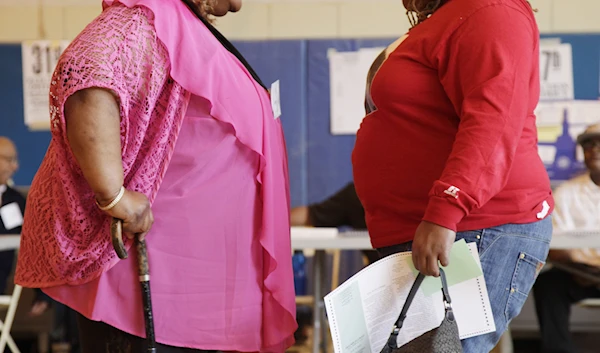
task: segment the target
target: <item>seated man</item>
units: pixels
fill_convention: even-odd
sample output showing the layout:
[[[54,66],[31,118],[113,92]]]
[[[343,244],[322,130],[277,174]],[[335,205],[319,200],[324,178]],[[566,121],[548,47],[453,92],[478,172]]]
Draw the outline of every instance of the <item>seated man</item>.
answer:
[[[18,164],[16,147],[11,140],[5,137],[0,137],[0,197],[1,201],[0,208],[0,235],[16,234],[20,234],[25,206],[25,198],[16,190],[9,185],[11,179],[18,168]],[[15,252],[14,250],[0,251],[0,293],[5,294],[7,285],[7,281],[12,271]]]
[[[13,142],[9,139],[5,137],[0,137],[0,235],[15,234],[20,234],[23,217],[26,204],[26,200],[24,196],[16,190],[10,186],[10,180],[18,168],[17,150]],[[29,313],[30,316],[40,316],[49,308],[51,304],[56,304],[55,329],[60,337],[53,337],[53,340],[61,341],[68,340],[73,348],[77,350],[78,340],[78,336],[75,325],[75,312],[65,307],[61,304],[55,303],[39,289],[36,289],[34,302]],[[0,252],[0,292],[5,295],[8,279],[12,272],[15,252],[14,250]]]
[[[18,191],[11,186],[11,179],[18,168],[17,150],[13,142],[6,137],[0,136],[0,198],[1,202],[0,207],[0,218],[0,235],[20,234],[22,221],[26,203],[25,197]],[[15,252],[14,250],[0,251],[0,293],[6,294],[7,281],[12,271]],[[45,311],[48,306],[48,299],[40,290],[36,290],[36,301],[31,310],[31,315],[38,315]]]
[[[540,274],[534,286],[534,296],[541,333],[542,353],[571,353],[576,351],[569,329],[570,308],[572,304],[587,298],[600,298],[600,291],[598,284],[562,270],[554,268]],[[578,137],[578,143],[583,147],[585,164],[589,172],[572,179],[559,186],[554,192],[555,206],[553,217],[555,232],[579,230],[600,231],[600,123],[587,128],[583,134]],[[582,272],[587,270],[591,273],[600,270],[600,249],[579,249],[575,250],[550,250],[549,261],[558,264],[576,265]],[[600,272],[596,272],[596,276],[600,277]]]
[[[353,182],[348,184],[331,196],[323,201],[306,206],[296,207],[291,210],[291,225],[296,226],[333,227],[349,226],[357,230],[366,230],[365,216],[365,212],[356,193]],[[373,250],[362,251],[371,263],[379,259],[377,252]]]

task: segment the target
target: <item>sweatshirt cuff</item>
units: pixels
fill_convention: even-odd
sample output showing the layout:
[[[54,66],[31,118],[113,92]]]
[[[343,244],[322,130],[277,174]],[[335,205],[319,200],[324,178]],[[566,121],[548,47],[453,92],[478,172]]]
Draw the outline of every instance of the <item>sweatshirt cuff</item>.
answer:
[[[456,232],[458,223],[466,216],[466,213],[462,207],[448,197],[431,196],[423,218],[422,220],[433,223]]]

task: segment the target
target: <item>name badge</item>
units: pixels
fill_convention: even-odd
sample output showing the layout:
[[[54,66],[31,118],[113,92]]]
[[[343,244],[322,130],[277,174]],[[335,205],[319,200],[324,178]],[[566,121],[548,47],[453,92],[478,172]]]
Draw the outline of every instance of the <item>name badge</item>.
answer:
[[[271,99],[271,103],[273,114],[275,119],[279,118],[281,115],[280,93],[280,84],[279,80],[278,80],[273,83],[272,83],[270,91]]]
[[[5,229],[9,230],[21,226],[23,223],[23,216],[20,208],[17,203],[13,202],[4,206],[0,208],[0,217],[4,225]]]

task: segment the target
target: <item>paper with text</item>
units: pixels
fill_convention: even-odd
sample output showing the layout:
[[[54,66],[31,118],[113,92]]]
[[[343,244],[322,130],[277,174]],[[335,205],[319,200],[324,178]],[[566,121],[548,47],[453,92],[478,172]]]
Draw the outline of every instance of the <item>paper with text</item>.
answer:
[[[33,40],[33,41],[23,41],[21,50],[22,64],[23,92],[24,122],[31,129],[49,130],[50,126],[49,105],[49,96],[48,92],[52,81],[52,76],[60,56],[69,44],[69,41],[61,40]]]
[[[364,101],[365,97],[367,75],[370,67],[375,59],[385,48],[363,48],[357,51],[339,52],[333,50],[328,53],[329,61],[330,82],[331,130],[332,135],[353,134],[355,135],[365,115]]]
[[[415,278],[410,265],[411,252],[392,255],[378,261],[359,272],[325,297],[325,302],[335,353],[379,353],[388,338],[394,323],[397,319]],[[480,276],[449,287],[452,304],[462,339],[496,331],[484,277]],[[439,326],[444,316],[441,289],[430,296],[425,296],[422,290],[418,292],[409,310],[398,340],[400,346]],[[468,249],[477,266],[482,268],[475,243],[468,243]]]
[[[541,42],[539,53],[540,85],[540,101],[570,100],[574,99],[573,61],[572,46],[568,43],[563,43]]]

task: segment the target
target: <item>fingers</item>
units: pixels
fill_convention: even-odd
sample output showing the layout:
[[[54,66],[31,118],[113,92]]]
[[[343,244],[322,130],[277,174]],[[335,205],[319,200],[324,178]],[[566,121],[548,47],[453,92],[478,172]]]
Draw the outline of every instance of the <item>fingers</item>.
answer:
[[[129,240],[133,240],[134,238],[134,233],[129,232],[125,232],[124,234]]]
[[[425,273],[422,271],[426,268],[423,265],[424,262],[422,262],[422,256],[420,256],[420,254],[417,248],[413,245],[412,252],[412,257],[413,263],[418,272]]]
[[[145,195],[141,193],[127,190],[124,196],[118,204],[114,208],[107,212],[114,217],[122,220],[122,227],[124,236],[131,240],[137,236],[139,239],[143,239],[150,230],[153,224],[154,220],[153,214],[151,210],[149,201]]]
[[[439,268],[440,264],[445,267],[449,265],[449,257],[450,251],[456,238],[456,233],[449,229],[429,222],[423,221],[416,230],[412,246],[413,255],[413,261],[415,266],[418,271],[425,275],[438,277],[440,274]]]
[[[435,277],[439,277],[439,267],[438,256],[436,255],[432,255],[427,258],[427,275]]]
[[[439,275],[439,270],[438,257],[433,254],[425,255],[427,256],[419,255],[415,256],[413,251],[413,261],[417,270],[421,273],[427,276],[431,276],[438,277]]]
[[[448,266],[449,261],[447,252],[441,249],[437,249],[433,248],[428,250],[426,246],[422,246],[419,244],[413,244],[412,255],[414,265],[419,272],[427,276],[439,277],[439,265]]]
[[[146,215],[145,214],[144,226],[144,230],[141,232],[137,233],[138,239],[141,241],[145,239],[145,237],[148,233],[154,221],[153,215],[151,210],[149,208],[148,211]]]
[[[449,249],[444,250],[446,251],[441,251],[438,257],[441,266],[446,267],[449,265]]]
[[[143,214],[137,217],[132,221],[123,223],[123,228],[127,233],[127,237],[132,240],[136,234],[141,241],[150,230],[154,221],[153,215],[149,207]]]

